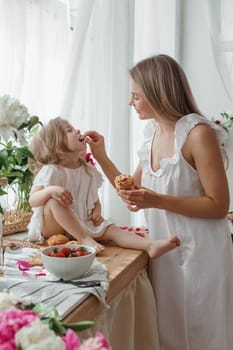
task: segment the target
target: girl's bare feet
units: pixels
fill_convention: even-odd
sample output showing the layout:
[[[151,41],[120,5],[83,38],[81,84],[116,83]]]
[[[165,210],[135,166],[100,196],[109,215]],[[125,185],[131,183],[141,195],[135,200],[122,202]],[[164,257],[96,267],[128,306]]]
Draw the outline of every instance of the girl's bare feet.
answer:
[[[155,259],[159,257],[169,251],[181,245],[180,239],[176,236],[174,236],[169,239],[163,240],[152,240],[149,245],[147,251],[147,252],[150,257],[150,258]]]
[[[79,239],[80,243],[81,244],[88,245],[95,248],[97,254],[103,251],[104,250],[104,246],[101,244],[95,241],[95,240],[88,236],[84,236],[86,237],[82,237]]]

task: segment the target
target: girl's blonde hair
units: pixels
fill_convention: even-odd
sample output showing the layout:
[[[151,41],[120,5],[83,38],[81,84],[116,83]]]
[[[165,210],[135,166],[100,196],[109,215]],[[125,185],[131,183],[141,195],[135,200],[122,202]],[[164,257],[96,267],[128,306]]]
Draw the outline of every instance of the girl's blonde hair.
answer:
[[[186,76],[183,70],[175,60],[169,56],[162,54],[150,57],[143,60],[138,63],[128,71],[131,77],[141,88],[146,98],[154,109],[156,111],[160,114],[170,119],[178,119],[190,113],[196,113],[202,115],[198,108],[192,93]]]
[[[31,167],[33,172],[36,174],[43,165],[50,164],[60,164],[62,165],[67,156],[72,153],[67,146],[67,136],[66,131],[67,125],[70,125],[68,121],[59,117],[52,119],[45,125],[41,128],[37,134],[35,134],[29,147],[34,157],[35,161]],[[80,159],[81,164],[85,164],[84,160]]]

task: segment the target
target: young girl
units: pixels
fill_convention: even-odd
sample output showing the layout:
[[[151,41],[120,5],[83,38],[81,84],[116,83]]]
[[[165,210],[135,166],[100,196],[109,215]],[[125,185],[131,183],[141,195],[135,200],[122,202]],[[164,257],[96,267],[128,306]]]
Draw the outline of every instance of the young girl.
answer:
[[[53,235],[68,233],[81,243],[94,246],[98,254],[104,247],[95,241],[97,239],[114,241],[117,245],[128,248],[145,250],[152,259],[156,258],[179,245],[181,241],[176,237],[157,241],[137,236],[129,232],[126,232],[117,227],[111,220],[105,220],[101,214],[101,207],[98,196],[98,189],[102,183],[102,177],[95,167],[85,161],[86,147],[85,138],[65,120],[58,117],[49,121],[33,138],[30,148],[36,160],[35,171],[36,175],[33,184],[29,201],[34,212],[29,227],[29,239],[33,241],[48,238]]]

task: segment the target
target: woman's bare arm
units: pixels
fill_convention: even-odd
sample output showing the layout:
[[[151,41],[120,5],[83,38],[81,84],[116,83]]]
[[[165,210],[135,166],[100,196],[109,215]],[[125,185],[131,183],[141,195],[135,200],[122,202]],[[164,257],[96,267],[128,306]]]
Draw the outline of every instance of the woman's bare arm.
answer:
[[[107,155],[105,147],[104,138],[103,136],[95,131],[88,131],[83,135],[88,136],[86,140],[90,147],[93,155],[94,157],[98,162],[107,178],[108,178],[111,184],[115,187],[114,181],[115,177],[121,173]]]

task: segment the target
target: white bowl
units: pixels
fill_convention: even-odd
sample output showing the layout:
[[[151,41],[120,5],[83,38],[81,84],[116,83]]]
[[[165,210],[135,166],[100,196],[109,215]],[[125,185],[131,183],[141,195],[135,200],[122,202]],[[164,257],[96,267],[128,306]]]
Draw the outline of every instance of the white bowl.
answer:
[[[78,244],[63,244],[59,245],[47,247],[42,250],[42,261],[47,270],[55,276],[64,280],[73,280],[77,279],[89,271],[93,262],[95,258],[95,248],[89,246]],[[49,253],[55,249],[53,248],[60,248],[65,247],[74,248],[81,247],[79,246],[86,248],[90,254],[84,256],[76,257],[57,257],[49,256]]]

